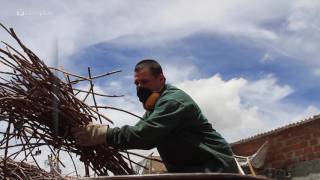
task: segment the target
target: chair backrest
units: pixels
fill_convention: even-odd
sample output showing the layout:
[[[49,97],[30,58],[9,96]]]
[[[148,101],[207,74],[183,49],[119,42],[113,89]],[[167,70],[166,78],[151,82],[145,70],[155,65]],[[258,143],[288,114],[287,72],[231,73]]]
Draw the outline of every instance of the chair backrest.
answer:
[[[247,166],[249,167],[252,174],[255,175],[255,173],[253,167],[256,168],[261,168],[264,164],[265,159],[268,151],[269,145],[269,141],[266,141],[254,154],[249,156],[245,156],[233,155],[235,160],[240,174],[245,174],[243,168],[242,170],[242,166]]]
[[[254,154],[249,157],[250,160],[253,167],[257,168],[261,168],[264,164],[266,157],[269,147],[269,141],[266,141]]]
[[[234,155],[234,159],[237,165],[238,170],[239,174],[244,175],[245,175],[245,174],[239,162],[239,160],[236,155]]]

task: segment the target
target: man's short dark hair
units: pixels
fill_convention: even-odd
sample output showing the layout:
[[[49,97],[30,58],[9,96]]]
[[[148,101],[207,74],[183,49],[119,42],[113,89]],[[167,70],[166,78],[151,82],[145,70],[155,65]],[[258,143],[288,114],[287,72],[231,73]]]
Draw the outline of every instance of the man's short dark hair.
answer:
[[[155,60],[151,59],[145,59],[143,60],[142,60],[136,64],[134,71],[136,72],[146,67],[149,68],[153,76],[157,76],[161,74],[163,74],[162,68],[160,64]]]

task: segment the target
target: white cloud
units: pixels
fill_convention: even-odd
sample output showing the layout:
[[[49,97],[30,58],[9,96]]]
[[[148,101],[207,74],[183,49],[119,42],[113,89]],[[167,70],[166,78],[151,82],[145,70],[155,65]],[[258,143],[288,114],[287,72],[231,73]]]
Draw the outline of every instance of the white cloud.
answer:
[[[166,77],[168,83],[175,83],[182,82],[187,80],[194,79],[200,76],[199,70],[196,66],[191,64],[187,64],[175,63],[174,57],[172,62],[171,60],[171,63],[165,63],[162,65],[164,73],[164,74]]]
[[[216,129],[230,141],[234,141],[261,132],[280,126],[307,115],[318,113],[319,109],[317,107],[311,106],[306,109],[297,105],[286,103],[281,100],[293,92],[292,88],[286,85],[281,86],[277,82],[276,78],[272,76],[268,76],[262,79],[254,81],[250,81],[243,78],[236,78],[229,80],[223,80],[220,75],[215,75],[205,79],[192,80],[179,83],[176,85],[191,95],[194,100],[198,103],[203,112]]]
[[[319,108],[312,105],[311,105],[307,107],[303,110],[303,111],[292,119],[291,118],[291,122],[295,122],[303,120],[318,114],[320,113],[320,109]]]
[[[242,96],[247,100],[253,104],[269,104],[277,102],[284,98],[290,94],[293,93],[293,89],[289,86],[288,85],[280,86],[277,84],[277,80],[273,75],[269,75],[263,79],[251,82],[246,84],[246,87],[242,89]]]
[[[318,50],[320,47],[320,38],[319,34],[320,26],[320,14],[319,16],[320,2],[316,0],[305,1],[301,0],[294,3],[292,3],[292,7],[290,9],[290,13],[285,18],[286,22],[280,32],[278,32],[278,36],[280,37],[277,41],[273,41],[270,45],[279,52],[285,54],[294,58],[300,60],[304,63],[320,66],[319,62],[320,54]]]
[[[307,63],[315,63],[319,65],[316,60],[320,56],[317,50],[320,45],[319,29],[320,25],[318,12],[320,4],[317,0],[310,1],[292,0],[278,1],[274,0],[256,1],[245,0],[240,2],[229,0],[217,3],[213,1],[207,0],[195,3],[191,1],[176,1],[141,1],[137,2],[125,1],[100,1],[90,2],[82,1],[75,4],[72,0],[63,2],[51,1],[43,6],[27,1],[7,3],[2,6],[9,9],[4,12],[4,22],[8,25],[14,27],[28,45],[49,62],[57,61],[52,56],[56,38],[58,39],[59,55],[62,58],[76,52],[79,48],[101,42],[116,42],[125,45],[141,46],[145,45],[149,46],[166,47],[175,41],[197,33],[207,33],[220,36],[233,37],[237,40],[268,50],[303,60]],[[17,9],[37,11],[45,10],[51,13],[46,16],[32,15],[21,17],[15,15]],[[275,27],[265,25],[279,23]]]
[[[320,77],[320,68],[316,68],[318,69],[314,69],[313,72],[314,75]]]
[[[260,62],[263,63],[267,63],[273,61],[274,59],[271,53],[265,53],[261,59]]]

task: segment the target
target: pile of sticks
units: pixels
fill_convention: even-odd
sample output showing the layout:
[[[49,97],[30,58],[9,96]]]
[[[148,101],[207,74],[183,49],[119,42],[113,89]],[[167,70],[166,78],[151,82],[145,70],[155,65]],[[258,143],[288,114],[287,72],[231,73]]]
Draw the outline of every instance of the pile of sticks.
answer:
[[[121,71],[115,71],[96,76],[92,76],[88,67],[88,78],[78,75],[56,68],[50,68],[35,54],[22,43],[12,28],[9,29],[0,24],[4,29],[17,43],[19,50],[7,43],[2,41],[4,47],[0,49],[0,66],[4,67],[8,70],[0,72],[0,127],[0,135],[4,136],[0,141],[0,152],[4,153],[3,166],[5,169],[10,163],[9,158],[15,159],[20,158],[21,163],[28,158],[32,158],[39,169],[41,169],[34,156],[34,151],[38,148],[42,146],[48,147],[53,155],[62,150],[67,152],[72,160],[75,170],[78,175],[75,163],[72,158],[71,154],[76,154],[86,166],[86,175],[89,176],[88,168],[90,168],[98,175],[109,175],[111,171],[115,175],[134,174],[133,168],[131,163],[136,163],[131,160],[128,152],[103,145],[87,147],[82,147],[77,145],[70,131],[73,126],[84,125],[94,121],[107,122],[103,124],[113,123],[109,118],[99,112],[99,108],[109,108],[119,110],[134,115],[124,110],[106,106],[98,106],[94,96],[119,97],[115,95],[104,95],[93,92],[93,80],[116,73]],[[74,88],[74,85],[84,81],[90,82],[90,89],[86,91]],[[94,105],[89,105],[84,102],[89,96],[93,96]],[[86,93],[85,98],[81,99],[76,95],[79,93]],[[59,73],[65,77],[60,79],[60,78],[55,74]],[[62,166],[64,166],[63,162],[59,161]],[[3,172],[8,172],[8,170],[4,170]]]
[[[14,179],[25,180],[30,179],[34,180],[41,179],[41,180],[46,179],[61,179],[65,177],[62,177],[58,174],[46,172],[46,171],[35,166],[24,162],[16,162],[9,158],[6,161],[6,168],[3,163],[4,159],[0,157],[0,179]]]

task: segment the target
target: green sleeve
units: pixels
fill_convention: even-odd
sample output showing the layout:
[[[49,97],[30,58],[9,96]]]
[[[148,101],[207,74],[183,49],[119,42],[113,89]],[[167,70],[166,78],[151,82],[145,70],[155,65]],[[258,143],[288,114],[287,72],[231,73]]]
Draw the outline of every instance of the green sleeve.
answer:
[[[125,149],[150,149],[155,147],[160,142],[179,124],[184,110],[184,105],[174,100],[159,100],[156,104],[155,108],[151,115],[141,120],[134,126],[125,125],[120,128],[119,127],[113,128],[109,128],[107,134],[107,144],[118,148]]]

